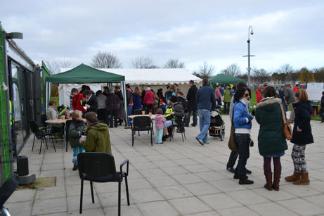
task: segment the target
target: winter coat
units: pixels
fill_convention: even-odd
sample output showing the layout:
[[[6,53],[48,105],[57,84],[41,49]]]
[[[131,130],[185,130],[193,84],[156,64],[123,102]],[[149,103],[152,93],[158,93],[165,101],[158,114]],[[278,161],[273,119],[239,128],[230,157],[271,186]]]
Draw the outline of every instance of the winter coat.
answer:
[[[137,110],[142,109],[142,100],[141,95],[135,94],[134,92],[133,97],[133,104],[134,102],[133,106],[133,110]]]
[[[87,112],[97,112],[97,106],[98,108],[96,97],[95,95],[91,95],[91,96],[87,102],[86,104],[88,104],[90,106],[87,110]]]
[[[145,94],[143,101],[144,104],[146,105],[150,105],[154,104],[154,98],[155,100],[154,93],[150,90],[148,91],[146,91]]]
[[[251,129],[252,127],[252,122],[253,116],[248,112],[248,108],[247,105],[240,101],[234,104],[233,110],[233,116],[234,128],[237,129],[241,128],[246,129]]]
[[[222,99],[222,95],[219,87],[218,86],[215,90],[215,99],[217,100],[221,100]]]
[[[196,111],[197,109],[197,93],[198,89],[197,89],[196,85],[192,85],[189,89],[187,94],[187,98],[186,96],[188,103],[188,110],[191,110]]]
[[[227,103],[231,102],[232,95],[231,94],[230,89],[226,88],[224,91],[224,102]]]
[[[287,105],[295,102],[294,92],[293,91],[290,87],[286,87],[284,90],[285,99],[287,104]]]
[[[107,97],[103,94],[101,94],[96,97],[97,103],[97,108],[100,109],[106,109],[106,103]]]
[[[71,120],[71,122],[68,128],[68,134],[69,142],[72,148],[77,147],[81,145],[79,141],[80,138],[85,129],[85,122],[81,120]]]
[[[309,101],[305,102],[300,102],[293,103],[294,111],[295,115],[293,132],[291,142],[298,145],[304,145],[309,144],[314,142],[310,123],[311,117],[312,109],[311,105]],[[303,131],[300,132],[297,131],[297,127]]]
[[[158,129],[163,129],[164,127],[164,123],[166,120],[162,114],[157,114],[155,118],[155,127]]]
[[[117,95],[113,93],[109,93],[108,95],[107,93],[106,107],[108,112],[111,112],[116,111],[120,109],[120,99]]]
[[[270,97],[272,98],[266,98],[262,100],[257,104],[256,109],[256,120],[260,125],[258,137],[258,142],[259,152],[262,156],[273,155],[282,152],[287,149],[287,145],[286,140],[283,133],[283,124],[281,106],[281,98],[276,98]]]
[[[82,93],[78,93],[78,94],[73,96],[72,101],[72,109],[74,110],[78,110],[82,112],[85,112],[85,110],[83,106],[82,107],[82,103],[84,99],[84,95]]]
[[[262,98],[262,94],[260,89],[258,88],[256,91],[256,102],[259,103],[261,102]]]
[[[133,105],[133,94],[131,90],[132,89],[129,89],[126,91],[127,105]]]
[[[89,125],[86,132],[87,136],[86,137],[86,141],[82,144],[84,148],[85,148],[87,152],[98,152],[111,153],[111,149],[110,138],[108,127],[106,124],[102,123],[97,123],[93,125]]]
[[[173,106],[174,115],[177,116],[184,116],[185,110],[182,103],[180,102],[176,102]]]
[[[182,104],[183,108],[183,111],[186,112],[188,111],[188,103],[186,99],[187,98],[181,97],[183,96],[178,96],[177,98],[177,102]]]
[[[204,86],[200,88],[197,93],[197,105],[198,109],[204,109],[209,110],[211,111],[215,106],[216,101],[215,98],[214,92],[212,88],[208,86]]]

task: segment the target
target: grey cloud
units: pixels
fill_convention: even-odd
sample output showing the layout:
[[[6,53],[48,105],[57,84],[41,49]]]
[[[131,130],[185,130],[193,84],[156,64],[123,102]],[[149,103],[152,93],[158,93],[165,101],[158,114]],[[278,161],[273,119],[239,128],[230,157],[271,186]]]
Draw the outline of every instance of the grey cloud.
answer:
[[[185,61],[186,65],[196,69],[202,62],[207,61],[216,65],[218,69],[234,62],[245,68],[246,60],[242,57],[246,52],[247,27],[251,23],[256,31],[251,43],[252,52],[257,55],[252,61],[257,67],[272,68],[279,67],[283,60],[293,65],[299,65],[304,53],[308,53],[309,57],[304,58],[305,64],[311,67],[321,66],[324,55],[321,51],[324,45],[323,36],[324,16],[322,12],[324,8],[324,3],[315,0],[307,1],[280,0],[269,1],[249,0],[245,1],[185,0],[166,0],[162,1],[142,0],[130,0],[108,1],[99,0],[89,1],[84,0],[58,1],[45,0],[41,1],[23,1],[13,0],[1,5],[0,12],[0,18],[6,31],[20,31],[24,33],[24,40],[18,42],[34,60],[68,59],[72,61],[89,63],[93,55],[100,50],[112,51],[121,59],[125,67],[131,66],[131,61],[138,56],[150,56],[159,64],[163,64],[169,57],[175,57]]]

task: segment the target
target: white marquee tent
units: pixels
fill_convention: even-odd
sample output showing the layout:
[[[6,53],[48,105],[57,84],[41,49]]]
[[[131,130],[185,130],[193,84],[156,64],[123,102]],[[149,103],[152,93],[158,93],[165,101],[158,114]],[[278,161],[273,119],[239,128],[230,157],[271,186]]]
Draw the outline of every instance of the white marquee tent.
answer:
[[[121,75],[125,76],[125,82],[135,85],[158,85],[175,84],[173,83],[182,84],[187,84],[189,80],[193,80],[198,83],[202,80],[192,74],[193,72],[187,69],[181,68],[170,68],[172,69],[167,68],[145,69],[117,69],[103,68],[99,68],[101,70]]]
[[[117,74],[125,76],[125,83],[128,83],[133,86],[137,85],[144,86],[150,86],[154,89],[161,88],[165,91],[166,90],[165,86],[168,84],[178,84],[181,90],[186,94],[189,88],[188,81],[192,80],[199,85],[201,83],[201,79],[193,75],[191,71],[187,69],[181,68],[174,68],[170,69],[168,68],[146,69],[120,69],[100,68],[100,70]],[[59,103],[70,107],[70,97],[69,97],[71,89],[81,87],[76,84],[60,84],[59,87]],[[90,88],[95,91],[101,89],[102,84],[89,84]],[[62,68],[60,72],[64,72],[72,68]]]

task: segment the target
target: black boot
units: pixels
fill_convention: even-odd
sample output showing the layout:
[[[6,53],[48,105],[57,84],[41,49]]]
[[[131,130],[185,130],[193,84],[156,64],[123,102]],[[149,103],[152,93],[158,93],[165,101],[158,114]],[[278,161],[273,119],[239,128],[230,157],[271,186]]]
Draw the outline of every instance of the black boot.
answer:
[[[240,178],[239,180],[239,184],[242,185],[247,185],[255,183],[253,181],[248,179],[247,176],[243,178]]]

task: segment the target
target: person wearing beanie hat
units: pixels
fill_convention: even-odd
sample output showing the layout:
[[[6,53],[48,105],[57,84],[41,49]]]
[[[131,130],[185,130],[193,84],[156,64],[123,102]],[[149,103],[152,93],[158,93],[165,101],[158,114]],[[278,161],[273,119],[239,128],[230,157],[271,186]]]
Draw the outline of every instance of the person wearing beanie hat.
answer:
[[[110,138],[108,127],[106,124],[98,122],[97,115],[95,112],[89,112],[85,114],[85,118],[87,122],[86,138],[81,138],[80,142],[84,147],[87,152],[98,152],[111,153],[111,149]]]

